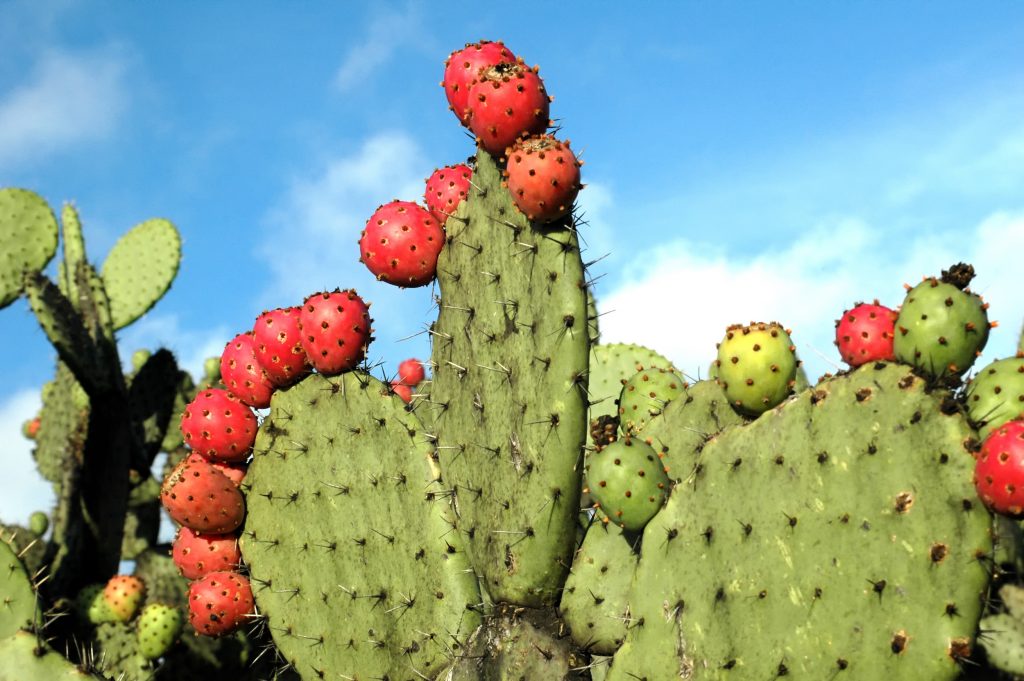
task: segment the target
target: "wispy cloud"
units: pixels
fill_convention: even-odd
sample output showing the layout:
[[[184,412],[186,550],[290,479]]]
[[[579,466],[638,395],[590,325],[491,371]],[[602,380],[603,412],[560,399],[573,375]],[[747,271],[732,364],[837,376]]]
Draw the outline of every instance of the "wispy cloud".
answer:
[[[49,513],[55,501],[52,486],[38,472],[31,454],[33,443],[22,436],[21,429],[23,423],[37,414],[41,405],[39,391],[27,390],[15,393],[0,403],[0,442],[4,443],[3,448],[4,473],[0,478],[0,522],[26,524],[31,513],[37,510]]]
[[[42,54],[26,80],[0,97],[0,167],[26,162],[35,162],[54,152],[77,144],[103,139],[112,133],[129,105],[126,61],[118,52],[110,50],[76,53],[58,50],[51,50]]]
[[[400,10],[385,9],[374,16],[365,30],[365,39],[349,47],[335,74],[334,81],[335,87],[343,92],[352,90],[371,76],[375,71],[388,62],[400,48],[415,44],[423,28],[418,5],[410,2],[406,7]]]

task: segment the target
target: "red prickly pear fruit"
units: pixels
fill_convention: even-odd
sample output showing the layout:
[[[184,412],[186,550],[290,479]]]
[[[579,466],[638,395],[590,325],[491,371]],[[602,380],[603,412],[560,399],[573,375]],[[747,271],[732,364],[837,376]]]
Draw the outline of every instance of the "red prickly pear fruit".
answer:
[[[326,375],[335,375],[355,368],[364,358],[369,344],[372,340],[372,332],[368,306],[354,290],[315,293],[306,299],[299,316],[302,346],[311,365],[320,373]]]
[[[992,432],[984,442],[977,458],[974,476],[974,483],[979,497],[991,511],[1014,518],[1024,518],[1024,421],[1016,420],[1009,422]]]
[[[191,458],[187,458],[178,464],[165,480],[161,490],[161,502],[171,518],[179,524],[201,533],[222,534],[233,532],[241,525],[245,512],[244,498],[236,485],[225,475],[208,463]]]
[[[194,462],[207,463],[230,479],[236,486],[240,486],[247,472],[247,465],[239,463],[231,463],[216,461],[211,461],[195,452],[191,452],[187,458]]]
[[[400,363],[398,370],[398,377],[397,382],[410,387],[414,387],[425,379],[425,371],[422,363],[418,360],[414,358],[409,358]]]
[[[257,318],[253,331],[256,344],[256,356],[273,385],[279,388],[291,385],[310,371],[306,355],[302,348],[299,326],[300,307],[278,308],[265,312]]]
[[[467,126],[467,116],[466,112],[470,86],[477,76],[481,68],[493,66],[500,63],[515,63],[516,56],[501,43],[482,40],[477,43],[467,43],[464,48],[452,52],[446,60],[442,84],[451,110],[463,125]]]
[[[110,611],[119,622],[128,622],[133,618],[144,598],[146,590],[143,581],[137,577],[130,575],[116,575],[109,580],[103,590],[102,597]]]
[[[521,139],[505,152],[508,162],[505,172],[506,182],[516,207],[532,221],[544,223],[558,219],[570,211],[580,189],[580,163],[571,150],[568,141],[562,142],[549,135],[540,135]]]
[[[870,362],[894,360],[894,343],[895,323],[898,315],[896,311],[882,305],[877,300],[872,304],[860,303],[843,313],[842,318],[836,321],[836,334],[835,343],[843,360],[852,367],[857,367]]]
[[[274,387],[257,356],[256,342],[252,331],[238,335],[227,343],[222,353],[220,366],[222,380],[226,387],[245,404],[255,408],[264,408],[269,406]]]
[[[189,595],[190,623],[198,634],[216,637],[231,633],[238,629],[254,611],[254,602],[250,583],[246,577],[231,571],[219,571],[210,573],[190,584]]]
[[[32,440],[36,440],[41,423],[41,418],[37,416],[24,422],[22,428],[22,432],[25,438]]]
[[[198,579],[212,572],[235,570],[242,559],[237,539],[237,533],[227,534],[204,534],[183,526],[179,530],[172,546],[172,559],[183,577],[191,580]]]
[[[226,390],[210,388],[199,392],[182,414],[181,429],[185,443],[194,451],[212,461],[240,462],[245,461],[255,440],[258,428],[257,420],[251,409]]]
[[[406,404],[411,403],[413,394],[410,386],[395,381],[391,381],[390,385],[392,392],[401,398]]]
[[[427,208],[441,227],[445,224],[449,216],[454,214],[459,205],[467,196],[471,185],[472,171],[465,163],[438,169],[426,180],[426,187],[424,197]]]
[[[438,256],[445,241],[445,234],[440,224],[429,211],[415,203],[397,200],[380,206],[368,220],[360,238],[360,259],[379,280],[401,287],[418,287],[429,283],[435,278]]]
[[[470,87],[468,108],[469,114],[469,126],[481,146],[493,156],[499,156],[521,136],[544,133],[549,124],[549,105],[551,100],[535,67],[531,69],[520,60],[515,64],[503,63],[481,69],[477,79]]]

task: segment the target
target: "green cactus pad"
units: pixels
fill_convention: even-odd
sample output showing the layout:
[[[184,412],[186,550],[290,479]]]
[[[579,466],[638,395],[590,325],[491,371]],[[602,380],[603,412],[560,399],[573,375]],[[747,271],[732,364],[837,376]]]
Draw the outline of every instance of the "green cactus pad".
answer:
[[[6,307],[22,293],[26,273],[41,271],[54,256],[58,241],[58,227],[55,215],[45,200],[33,192],[23,189],[5,188],[0,190],[0,308]]]
[[[488,618],[471,639],[466,652],[462,654],[452,670],[440,677],[439,681],[565,681],[588,678],[573,668],[580,666],[571,654],[567,640],[550,634],[556,627],[544,614],[503,612]]]
[[[31,633],[19,632],[11,636],[0,639],[0,681],[63,681],[67,679],[99,679],[102,678],[82,671]]]
[[[672,364],[669,360],[651,349],[638,345],[617,343],[592,346],[589,366],[590,420],[596,419],[601,416],[617,414],[616,402],[622,390],[623,383],[638,372],[640,368],[653,366],[671,368]]]
[[[589,493],[595,501],[601,515],[628,531],[639,532],[661,508],[669,492],[669,478],[658,452],[648,444],[638,439],[626,436],[588,455],[586,477]]]
[[[646,366],[626,380],[619,397],[619,409],[620,427],[624,433],[642,431],[650,420],[662,413],[667,404],[683,392],[687,384],[675,370],[652,366]]]
[[[775,322],[730,326],[718,347],[717,370],[716,380],[721,384],[729,400],[739,411],[752,416],[756,416],[776,406],[793,393],[796,383],[798,361],[788,332]]]
[[[447,242],[437,262],[441,297],[437,321],[432,330],[434,375],[429,400],[417,409],[427,428],[436,434],[440,463],[447,483],[455,489],[460,532],[465,539],[473,565],[494,600],[535,606],[557,601],[573,549],[582,469],[580,465],[586,432],[588,341],[585,278],[575,231],[564,223],[534,228],[515,208],[492,156],[480,150],[473,178],[474,187],[447,224]]]
[[[985,649],[989,665],[1010,674],[1019,675],[1024,675],[1024,622],[1009,614],[998,614],[984,617],[979,624],[980,634],[977,641]]]
[[[250,568],[254,594],[280,652],[304,678],[386,678],[397,681],[431,678],[446,666],[479,623],[477,583],[452,524],[449,489],[432,458],[434,450],[416,417],[382,383],[358,371],[328,379],[316,374],[273,396],[270,412],[260,428],[246,480],[248,513],[240,542],[245,561]]]
[[[102,268],[102,276],[110,302],[111,312],[115,329],[123,328],[145,314],[169,289],[177,273],[181,256],[181,242],[179,233],[173,224],[164,219],[151,219],[136,226],[120,238],[109,254]]]
[[[991,555],[990,516],[977,499],[970,479],[974,461],[967,448],[973,434],[961,415],[942,413],[942,397],[901,365],[872,365],[819,385],[745,426],[728,429],[701,448],[697,465],[645,530],[643,550],[630,598],[636,625],[615,657],[608,681],[677,678],[737,680],[779,678],[938,681],[959,676],[958,660],[969,653],[989,579],[988,565]],[[661,435],[671,451],[677,449],[666,426]],[[658,422],[671,419],[671,406]]]
[[[47,481],[60,484],[65,474],[81,461],[87,436],[89,405],[88,397],[65,363],[58,362],[55,379],[42,387],[42,408],[40,414],[40,426],[33,454],[39,472]]]
[[[977,424],[981,438],[986,439],[989,434],[1007,422],[1024,415],[1024,356],[996,360],[980,370],[968,384],[966,402],[970,418]]]
[[[6,542],[0,540],[0,638],[11,636],[20,629],[27,628],[35,622],[37,605],[35,592],[24,567],[11,546]]]
[[[639,555],[617,525],[594,521],[588,529],[582,545],[574,557],[571,572],[566,582],[559,609],[570,629],[575,644],[597,654],[610,655],[618,649],[626,635],[631,619],[628,597]]]
[[[149,660],[142,654],[134,623],[109,622],[98,625],[94,633],[97,665],[106,676],[121,681],[151,681],[154,677],[154,671]]]

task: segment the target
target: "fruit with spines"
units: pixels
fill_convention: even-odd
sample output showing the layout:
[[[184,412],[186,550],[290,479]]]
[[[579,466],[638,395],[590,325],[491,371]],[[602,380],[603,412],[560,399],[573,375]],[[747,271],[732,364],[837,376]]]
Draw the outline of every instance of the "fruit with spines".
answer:
[[[968,413],[983,439],[996,429],[1011,420],[1024,416],[1024,352],[1014,357],[997,360],[982,368],[968,383],[966,397]]]
[[[393,380],[390,384],[391,391],[403,400],[407,404],[411,403],[413,395],[413,389],[409,386]]]
[[[250,407],[224,389],[210,388],[199,392],[186,408],[181,419],[181,429],[184,442],[195,452],[212,461],[233,462],[244,462],[248,457],[258,429],[256,418]]]
[[[994,430],[985,440],[977,457],[974,480],[978,495],[988,508],[994,512],[1014,518],[1024,517],[1024,421],[1016,420],[1006,423]]]
[[[514,63],[502,63],[481,69],[469,90],[469,127],[476,137],[479,144],[493,156],[500,158],[519,136],[544,133],[549,124],[550,99],[536,68],[530,68],[520,60]]]
[[[182,630],[183,621],[181,612],[174,606],[162,603],[151,603],[142,610],[137,625],[138,647],[140,652],[146,659],[155,660],[165,655],[172,647],[177,640]]]
[[[359,240],[360,260],[379,280],[404,288],[413,288],[427,285],[435,278],[438,255],[445,242],[445,233],[441,224],[430,211],[413,202],[396,200],[379,207],[368,220]]]
[[[451,215],[455,214],[458,207],[467,196],[471,186],[472,174],[471,168],[463,164],[436,169],[426,181],[424,199],[427,207],[439,225],[443,226]]]
[[[232,571],[211,572],[190,584],[188,597],[190,613],[190,623],[198,634],[217,637],[229,634],[237,630],[254,611],[254,600],[249,580],[244,576]]]
[[[506,182],[516,207],[532,221],[546,223],[561,218],[570,211],[582,186],[580,182],[580,168],[582,164],[571,151],[569,141],[560,141],[549,134],[518,139],[506,152],[507,164],[505,174]]]
[[[901,362],[912,365],[934,377],[959,376],[968,370],[986,345],[990,327],[987,312],[988,304],[966,287],[975,274],[972,266],[960,263],[944,271],[940,278],[928,277],[916,286],[908,290],[897,319],[894,346],[895,357]]]
[[[596,506],[605,519],[630,532],[640,531],[662,507],[669,493],[670,481],[660,456],[648,443],[635,438],[625,437],[609,444],[588,457],[587,472],[587,490],[596,502]]]
[[[716,379],[723,389],[731,404],[739,411],[747,415],[756,416],[780,404],[793,392],[798,363],[789,332],[777,323],[752,322],[748,325],[733,325],[727,328],[725,337],[718,345],[718,355],[715,365],[717,369]]]
[[[115,575],[105,585],[102,593],[102,597],[110,611],[119,622],[128,622],[134,617],[145,597],[146,589],[142,580],[132,575]]]
[[[165,480],[161,489],[161,501],[171,518],[177,523],[202,533],[223,534],[233,532],[243,522],[245,511],[244,500],[238,488],[228,477],[208,463],[186,458],[178,464]]]
[[[843,361],[852,367],[857,367],[869,362],[894,360],[893,348],[895,323],[898,313],[875,300],[873,304],[859,303],[843,313],[842,317],[836,321],[835,343]]]
[[[425,379],[425,372],[423,363],[414,358],[409,358],[400,363],[398,370],[398,376],[397,381],[402,384],[411,387],[415,387]]]
[[[311,370],[302,345],[299,324],[300,307],[279,308],[262,313],[255,322],[253,332],[256,343],[256,356],[274,387],[279,388],[286,387],[300,379]]]
[[[322,375],[335,375],[355,368],[365,357],[368,345],[372,340],[371,319],[369,315],[369,307],[353,289],[316,293],[306,298],[299,316],[299,324],[302,346],[311,365]]]
[[[253,332],[249,331],[239,334],[226,344],[221,356],[221,378],[228,390],[245,404],[258,409],[268,407],[274,386],[257,356],[257,347]]]
[[[172,546],[172,559],[183,577],[193,580],[200,578],[211,572],[236,570],[241,559],[237,534],[211,534],[201,533],[182,525],[178,532]]]
[[[639,367],[637,373],[625,380],[618,400],[619,424],[623,433],[635,433],[643,430],[649,421],[662,413],[666,405],[683,392],[688,385],[675,370],[651,366],[647,368]]]
[[[495,42],[482,40],[477,43],[467,43],[465,47],[452,52],[445,61],[444,77],[440,85],[444,88],[450,110],[455,114],[461,124],[468,127],[467,108],[470,86],[477,77],[481,68],[494,66],[500,63],[516,63],[516,56],[500,41]]]

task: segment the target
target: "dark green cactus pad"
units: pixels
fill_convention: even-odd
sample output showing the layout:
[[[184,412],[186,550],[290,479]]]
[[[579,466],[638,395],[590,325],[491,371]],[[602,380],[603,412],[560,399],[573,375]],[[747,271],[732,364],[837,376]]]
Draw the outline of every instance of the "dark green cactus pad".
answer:
[[[958,375],[967,371],[986,344],[989,332],[989,323],[986,310],[987,306],[978,295],[931,277],[909,290],[900,308],[894,340],[894,356],[900,361],[917,367],[933,376]]]
[[[60,681],[78,679],[99,679],[103,678],[82,671],[34,635],[27,632],[19,632],[11,636],[0,639],[0,681]]]
[[[5,188],[0,190],[0,308],[6,307],[22,293],[26,273],[41,271],[54,256],[58,241],[58,227],[55,215],[46,201],[35,193],[24,189]]]
[[[500,171],[491,156],[480,150],[469,196],[447,223],[447,243],[437,263],[441,295],[437,322],[432,330],[434,371],[429,402],[417,409],[428,429],[436,434],[441,466],[448,484],[455,489],[460,532],[465,539],[472,563],[494,600],[534,606],[557,601],[573,549],[582,471],[581,460],[586,432],[588,341],[585,278],[575,231],[566,223],[534,228],[514,207],[509,192],[501,186]]]
[[[594,653],[608,655],[615,652],[625,638],[631,618],[628,596],[639,556],[630,541],[618,526],[595,520],[587,531],[582,545],[576,553],[563,593],[559,609],[570,630],[574,644]]]
[[[992,549],[990,516],[977,499],[970,479],[974,461],[968,450],[973,434],[961,415],[942,413],[942,394],[927,394],[925,382],[902,365],[873,365],[825,382],[745,426],[728,429],[701,448],[697,464],[645,530],[643,550],[630,601],[637,624],[615,657],[608,680],[689,678],[698,679],[889,679],[938,681],[959,676],[958,660],[969,653],[988,583]],[[676,449],[667,431],[661,435],[671,450]]]
[[[687,385],[681,376],[673,369],[647,365],[626,380],[619,395],[619,409],[620,427],[623,432],[641,432],[650,420],[661,414],[667,405],[684,391]]]
[[[114,328],[119,329],[133,322],[147,312],[168,290],[177,274],[181,256],[181,242],[179,233],[173,224],[163,219],[150,219],[136,226],[120,238],[109,254],[102,268],[102,276],[109,299]]]
[[[140,651],[135,623],[107,622],[98,625],[94,633],[94,652],[98,667],[106,676],[119,681],[149,681],[155,678],[155,671],[152,665]]]
[[[995,361],[982,368],[971,380],[967,389],[966,403],[970,417],[978,427],[981,438],[986,439],[989,434],[1007,422],[1024,414],[1024,355]]]
[[[146,461],[151,463],[158,452],[161,452],[168,430],[180,431],[179,425],[176,421],[182,412],[175,412],[176,401],[181,381],[179,369],[172,353],[164,348],[149,356],[142,366],[131,378],[129,389],[129,400],[132,412],[132,419],[142,426]]]
[[[256,601],[280,652],[304,678],[349,678],[409,681],[432,677],[448,664],[479,623],[477,583],[453,525],[450,506],[451,490],[432,459],[434,449],[418,420],[398,397],[390,396],[386,385],[359,371],[328,379],[316,374],[273,396],[270,413],[261,426],[246,480],[248,513],[240,543],[251,577]]]
[[[37,621],[37,606],[36,595],[25,569],[11,545],[4,541],[0,541],[0,638],[11,636],[19,630],[30,626]]]

